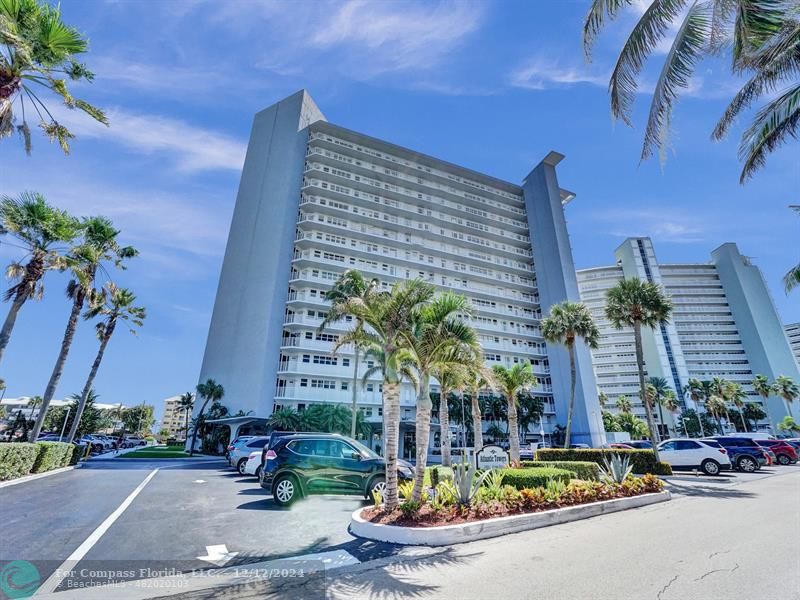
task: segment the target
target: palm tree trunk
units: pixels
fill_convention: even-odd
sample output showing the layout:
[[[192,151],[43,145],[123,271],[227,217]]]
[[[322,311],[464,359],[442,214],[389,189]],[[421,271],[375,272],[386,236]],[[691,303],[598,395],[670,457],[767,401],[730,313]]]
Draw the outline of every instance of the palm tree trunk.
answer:
[[[655,460],[659,463],[659,458],[657,446],[658,437],[653,418],[652,409],[646,395],[646,387],[644,369],[644,363],[640,321],[635,321],[634,326],[636,356],[640,389],[640,396],[643,402],[645,408],[648,426],[649,427]]]
[[[189,407],[185,407],[185,426],[184,431],[185,439],[188,438],[189,415],[190,411],[189,412]]]
[[[520,459],[520,451],[519,432],[516,403],[514,394],[507,394],[507,419],[509,439],[510,443],[511,459],[511,463],[518,463]]]
[[[482,418],[477,390],[471,390],[471,400],[473,423],[474,439],[474,443],[473,445],[476,452],[480,450],[483,446],[482,427]]]
[[[570,398],[568,410],[567,423],[565,433],[565,439],[564,448],[570,448],[571,429],[574,407],[576,380],[576,370],[574,350],[574,343],[567,343],[568,352],[570,361],[570,373],[571,377]]]
[[[420,378],[416,414],[416,466],[414,485],[412,496],[413,501],[420,501],[424,483],[424,475],[427,464],[427,458],[430,439],[430,428],[432,405],[430,394],[430,379],[426,373],[422,373]]]
[[[83,306],[83,296],[79,291],[77,296],[75,297],[62,341],[61,348],[43,396],[42,407],[36,421],[34,427],[32,440],[35,440],[41,430],[47,409],[54,395],[61,376],[63,372],[65,362],[73,340],[77,325],[78,318]]]
[[[446,388],[440,385],[439,421],[440,425],[440,437],[441,443],[442,465],[448,467],[452,465],[451,450],[451,444],[449,428],[449,408],[447,400],[447,396],[449,392]]]
[[[743,430],[744,432],[748,432],[748,430],[743,414],[744,407],[743,407],[739,409],[740,418],[743,426]]]
[[[384,437],[386,468],[386,488],[384,500],[386,510],[394,510],[398,505],[398,483],[397,472],[400,414],[400,395],[401,387],[399,382],[392,382],[384,380],[383,386],[384,416]]]
[[[24,294],[18,294],[15,297],[13,302],[10,307],[7,315],[2,327],[0,330],[0,362],[1,360],[5,349],[9,342],[11,333],[14,327],[18,313],[25,301],[25,297]]]
[[[194,451],[197,435],[197,424],[202,416],[204,412],[207,405],[211,398],[209,395],[204,401],[198,414],[197,420],[192,434],[192,440],[189,451],[190,456],[192,456]]]
[[[360,353],[358,346],[354,346],[355,355],[354,364],[353,380],[352,401],[352,416],[350,433],[350,437],[354,439],[356,438],[357,412],[357,396],[358,376]]]
[[[67,439],[68,442],[72,442],[76,434],[90,392],[106,348],[114,329],[114,322],[107,326],[106,333],[101,340],[99,349],[90,371],[90,373],[83,390],[81,396]]]

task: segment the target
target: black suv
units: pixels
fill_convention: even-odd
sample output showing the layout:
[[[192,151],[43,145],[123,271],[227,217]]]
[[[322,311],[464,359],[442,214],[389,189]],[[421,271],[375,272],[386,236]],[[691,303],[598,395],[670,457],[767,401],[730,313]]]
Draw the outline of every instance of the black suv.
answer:
[[[316,493],[358,494],[370,499],[373,491],[382,493],[385,488],[385,459],[362,444],[350,438],[336,434],[322,434],[304,433],[282,436],[270,447],[266,446],[262,456],[262,466],[260,478],[261,487],[272,492],[275,503],[281,506],[289,506],[299,498]],[[400,481],[413,481],[414,470],[410,463],[398,459],[398,477]]]

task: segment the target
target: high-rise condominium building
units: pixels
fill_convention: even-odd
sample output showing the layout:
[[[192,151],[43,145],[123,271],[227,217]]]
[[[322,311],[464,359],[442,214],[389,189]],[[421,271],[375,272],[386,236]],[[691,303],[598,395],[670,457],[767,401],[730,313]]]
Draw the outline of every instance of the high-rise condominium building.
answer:
[[[796,362],[800,369],[800,322],[791,324],[785,326],[785,331]]]
[[[735,244],[727,243],[714,250],[709,263],[659,264],[650,238],[628,238],[616,249],[616,265],[579,270],[578,277],[581,298],[590,308],[601,330],[600,347],[592,352],[594,369],[599,391],[605,393],[613,410],[614,401],[621,395],[628,397],[639,415],[645,414],[640,398],[633,333],[631,329],[615,330],[604,314],[606,292],[624,278],[637,278],[660,284],[675,306],[669,323],[656,328],[643,330],[643,345],[647,376],[665,378],[685,407],[698,408],[683,392],[690,378],[710,380],[716,377],[739,383],[750,396],[750,401],[763,404],[763,400],[753,389],[752,382],[756,374],[766,375],[772,382],[778,375],[786,375],[799,382],[800,377],[774,304],[759,269],[740,253]],[[776,423],[788,413],[785,403],[779,397],[769,397],[766,409],[769,417],[764,423]],[[663,410],[656,411],[656,417],[666,426],[674,425],[675,416]]]
[[[182,439],[186,439],[186,409],[180,408],[179,403],[181,396],[172,396],[164,400],[164,408],[161,425],[161,429],[168,429],[171,437]]]
[[[478,331],[488,364],[509,366],[529,359],[540,383],[532,392],[545,400],[544,430],[565,422],[570,371],[565,350],[544,344],[538,321],[553,303],[579,295],[562,207],[574,196],[557,185],[556,166],[563,156],[551,152],[519,185],[501,180],[327,122],[309,95],[303,90],[256,114],[227,245],[200,379],[214,378],[226,388],[224,402],[232,413],[241,410],[268,417],[276,406],[303,408],[319,402],[351,404],[353,390],[353,352],[345,348],[333,356],[332,345],[353,324],[348,319],[319,330],[329,306],[323,295],[346,269],[356,269],[380,280],[382,289],[388,290],[397,281],[420,278],[441,290],[467,295],[476,313],[469,319]],[[574,441],[600,443],[602,433],[589,351],[578,347],[578,378]],[[357,390],[359,406],[373,422],[381,418],[381,379],[378,374]],[[407,455],[413,445],[415,391],[408,382],[401,391],[402,443]],[[373,364],[362,361],[360,377]]]

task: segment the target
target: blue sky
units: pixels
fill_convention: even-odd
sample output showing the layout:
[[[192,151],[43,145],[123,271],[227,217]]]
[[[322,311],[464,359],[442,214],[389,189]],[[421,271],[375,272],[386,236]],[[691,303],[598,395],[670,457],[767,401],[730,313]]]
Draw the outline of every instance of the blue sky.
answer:
[[[64,18],[89,36],[92,50],[85,60],[97,73],[95,83],[79,85],[73,93],[109,110],[112,125],[108,130],[65,110],[58,111],[78,135],[69,158],[36,134],[33,155],[26,158],[17,139],[0,141],[0,192],[13,195],[27,188],[43,192],[51,202],[81,215],[106,214],[122,231],[122,240],[138,247],[142,254],[117,281],[134,289],[149,315],[139,337],[117,331],[95,384],[101,402],[152,403],[195,387],[226,238],[253,113],[305,86],[330,121],[517,183],[552,149],[567,155],[559,167],[561,185],[578,193],[567,214],[577,267],[610,264],[615,247],[630,234],[652,236],[660,262],[703,261],[722,242],[733,241],[763,270],[784,321],[800,321],[800,294],[787,297],[780,286],[781,274],[800,258],[800,222],[785,206],[800,202],[797,146],[784,148],[746,186],[739,186],[736,150],[740,128],[724,143],[709,142],[710,131],[736,84],[721,62],[705,62],[675,111],[672,153],[663,167],[657,159],[639,165],[643,123],[659,64],[648,65],[635,113],[635,129],[611,121],[605,84],[616,54],[645,0],[604,31],[590,65],[585,62],[579,33],[589,0],[401,3],[352,0],[340,2],[81,1],[61,0]],[[7,396],[42,394],[58,349],[69,307],[64,297],[65,276],[48,274],[45,301],[27,304],[21,313],[0,373],[8,384]],[[79,391],[97,347],[91,326],[83,324],[78,334],[56,397]],[[2,244],[0,258],[9,263],[14,249]]]

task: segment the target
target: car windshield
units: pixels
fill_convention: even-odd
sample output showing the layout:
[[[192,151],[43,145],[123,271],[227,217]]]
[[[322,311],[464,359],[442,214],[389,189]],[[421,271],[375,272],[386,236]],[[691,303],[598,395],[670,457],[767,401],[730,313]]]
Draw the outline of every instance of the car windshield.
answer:
[[[366,446],[355,440],[352,439],[347,441],[355,447],[364,458],[369,458],[373,459],[382,457]]]

